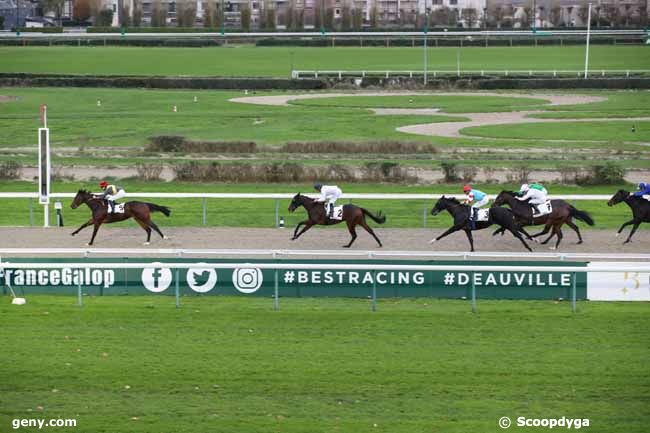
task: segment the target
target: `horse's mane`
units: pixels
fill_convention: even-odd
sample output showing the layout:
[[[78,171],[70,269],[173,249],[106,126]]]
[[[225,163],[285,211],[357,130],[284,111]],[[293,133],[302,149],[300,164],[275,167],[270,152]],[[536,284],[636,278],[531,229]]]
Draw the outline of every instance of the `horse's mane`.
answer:
[[[456,204],[460,204],[460,201],[454,197],[446,197],[444,196],[440,198],[451,202],[452,202]]]

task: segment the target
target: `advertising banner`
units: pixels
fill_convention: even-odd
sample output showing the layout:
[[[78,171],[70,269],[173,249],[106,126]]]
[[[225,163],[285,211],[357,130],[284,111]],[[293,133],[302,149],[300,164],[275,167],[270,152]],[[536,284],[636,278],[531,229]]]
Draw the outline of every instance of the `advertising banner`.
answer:
[[[181,295],[242,295],[273,296],[277,285],[280,296],[313,296],[370,297],[374,288],[378,297],[413,297],[470,298],[473,285],[479,299],[569,299],[574,277],[574,272],[496,272],[481,270],[476,265],[486,266],[487,262],[467,261],[418,261],[372,260],[339,261],[329,260],[291,260],[291,263],[320,264],[339,264],[462,265],[467,271],[438,271],[327,269],[283,270],[259,269],[255,263],[283,263],[279,260],[209,259],[186,259],[162,260],[150,259],[92,259],[93,262],[110,263],[151,263],[144,268],[124,269],[118,267],[106,269],[75,269],[77,261],[44,259],[39,260],[66,264],[60,269],[13,269],[7,264],[0,275],[0,285],[22,290],[26,293],[74,294],[80,285],[84,294],[95,295],[154,294],[175,294],[176,284]],[[495,262],[491,265],[552,266],[576,266],[576,286],[578,299],[586,298],[586,263],[552,262]],[[204,268],[174,269],[168,264],[177,262],[204,264]],[[215,269],[209,263],[236,263],[241,266],[228,269]],[[37,262],[37,259],[15,259],[15,262]]]
[[[616,271],[622,266],[647,265],[647,263],[617,262],[599,262],[588,265],[587,269],[591,266],[608,267],[612,267],[612,272],[601,272],[597,273],[593,272],[588,273],[588,300],[615,301],[650,301],[650,273],[628,272]]]

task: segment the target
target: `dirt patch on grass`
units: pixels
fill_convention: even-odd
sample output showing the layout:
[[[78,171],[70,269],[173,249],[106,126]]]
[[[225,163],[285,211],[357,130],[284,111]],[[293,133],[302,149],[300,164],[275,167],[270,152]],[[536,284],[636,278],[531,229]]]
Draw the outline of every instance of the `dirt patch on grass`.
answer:
[[[14,96],[2,95],[0,95],[0,103],[4,103],[16,101],[18,98]]]

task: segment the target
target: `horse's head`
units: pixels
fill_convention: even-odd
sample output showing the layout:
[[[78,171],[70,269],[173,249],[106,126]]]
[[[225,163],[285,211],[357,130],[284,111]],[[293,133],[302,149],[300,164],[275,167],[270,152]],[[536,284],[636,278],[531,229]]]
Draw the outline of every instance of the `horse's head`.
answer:
[[[617,191],[607,203],[610,207],[622,202],[629,196],[629,192],[621,189]]]
[[[294,212],[296,209],[304,204],[304,200],[303,202],[304,197],[299,193],[293,197],[288,209],[289,212]]]
[[[435,204],[431,211],[431,215],[435,216],[440,212],[447,209],[452,206],[460,204],[456,198],[450,197],[448,198],[443,195]]]
[[[80,205],[87,202],[92,196],[92,194],[84,189],[79,189],[71,204],[71,209],[75,209]]]
[[[514,192],[510,191],[503,190],[498,194],[493,203],[491,207],[494,207],[501,206],[508,203],[511,198],[514,197]]]

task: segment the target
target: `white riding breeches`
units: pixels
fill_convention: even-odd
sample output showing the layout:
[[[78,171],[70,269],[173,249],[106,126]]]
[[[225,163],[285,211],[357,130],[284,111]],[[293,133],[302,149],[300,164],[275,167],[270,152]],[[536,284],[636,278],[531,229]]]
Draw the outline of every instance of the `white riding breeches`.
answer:
[[[482,200],[474,202],[471,206],[473,208],[479,208],[487,204],[488,204],[489,200],[488,196],[485,196]]]
[[[106,199],[110,201],[114,201],[125,197],[126,193],[124,190],[120,190],[114,195],[108,195],[107,194]]]

